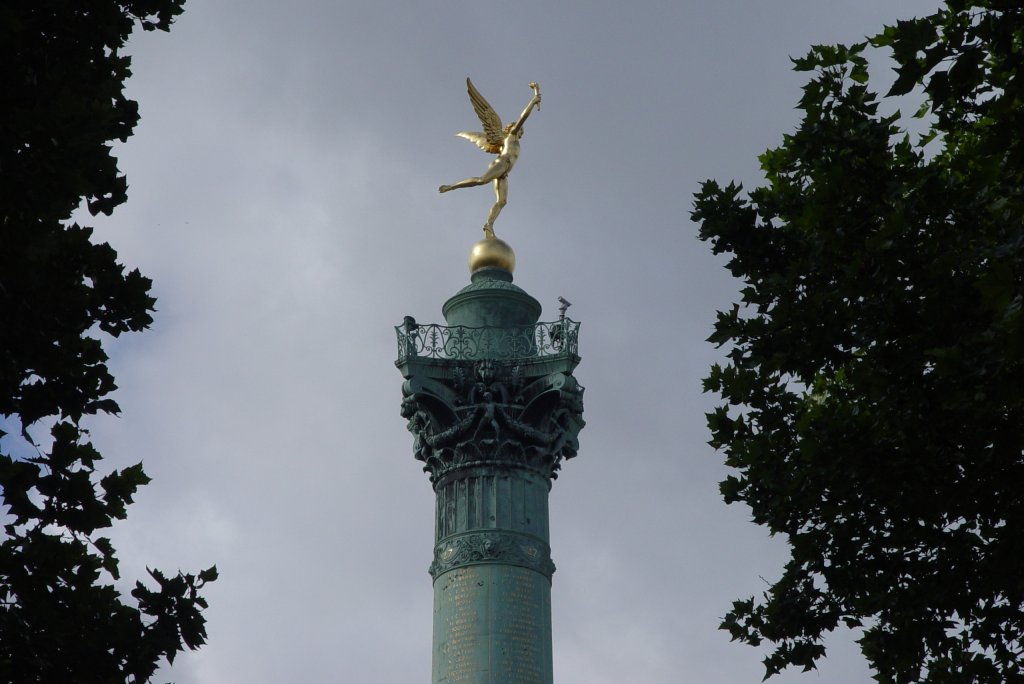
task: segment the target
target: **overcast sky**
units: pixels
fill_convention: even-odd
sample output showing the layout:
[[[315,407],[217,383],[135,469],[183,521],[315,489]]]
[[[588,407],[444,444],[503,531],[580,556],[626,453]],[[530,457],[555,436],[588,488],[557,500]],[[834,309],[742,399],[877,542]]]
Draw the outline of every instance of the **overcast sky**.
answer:
[[[701,393],[701,380],[722,353],[706,343],[717,309],[729,307],[738,289],[688,219],[693,193],[704,178],[758,184],[757,156],[794,128],[802,78],[789,67],[813,43],[858,41],[887,22],[931,10],[932,2],[786,0],[698,2],[386,2],[191,0],[170,34],[136,34],[129,94],[140,102],[142,122],[119,156],[130,185],[128,205],[94,224],[127,263],[154,279],[158,310],[152,331],[110,344],[123,416],[93,421],[93,438],[113,467],[142,460],[153,479],[113,535],[128,579],[150,568],[198,570],[216,562],[222,577],[207,590],[209,645],[181,657],[166,675],[179,683],[262,684],[281,682],[427,682],[430,676],[433,495],[398,410],[401,396],[393,327],[407,314],[422,322],[442,322],[441,304],[469,281],[465,259],[493,200],[489,187],[438,195],[436,186],[483,172],[490,158],[453,133],[478,127],[463,83],[468,75],[506,121],[518,115],[539,81],[544,103],[528,123],[497,233],[517,250],[516,282],[544,304],[543,320],[556,319],[558,294],[573,302],[569,315],[582,323],[578,379],[588,390],[579,458],[566,463],[551,492],[554,664],[557,684],[759,683],[765,651],[732,643],[717,626],[733,600],[761,592],[780,574],[786,545],[750,523],[746,508],[722,504],[716,485],[727,472],[709,446],[704,414],[715,402]],[[775,683],[859,684],[870,678],[849,635],[840,635],[819,673],[785,672]]]

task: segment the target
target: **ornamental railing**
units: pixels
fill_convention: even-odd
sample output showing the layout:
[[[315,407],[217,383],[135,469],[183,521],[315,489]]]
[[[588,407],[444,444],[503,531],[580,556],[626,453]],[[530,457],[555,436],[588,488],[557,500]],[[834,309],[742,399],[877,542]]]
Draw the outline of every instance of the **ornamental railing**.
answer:
[[[501,360],[532,359],[578,354],[578,334],[580,323],[567,318],[552,322],[542,322],[534,325],[504,328],[490,327],[443,326],[436,324],[419,324],[408,317],[405,323],[395,327],[398,339],[398,364],[413,358],[426,358],[452,360],[477,360],[486,359]]]

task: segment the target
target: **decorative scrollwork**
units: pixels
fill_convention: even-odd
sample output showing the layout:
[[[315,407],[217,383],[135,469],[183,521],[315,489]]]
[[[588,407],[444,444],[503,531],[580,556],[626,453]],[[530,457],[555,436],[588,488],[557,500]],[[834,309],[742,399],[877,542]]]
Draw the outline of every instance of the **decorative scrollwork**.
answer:
[[[490,562],[525,567],[537,571],[550,579],[555,570],[548,544],[532,536],[505,531],[478,531],[444,538],[435,546],[434,559],[429,569],[430,575],[435,578],[450,570],[467,565]]]
[[[578,355],[578,336],[580,323],[567,318],[551,322],[542,322],[534,325],[506,328],[488,327],[444,326],[436,324],[418,324],[409,317],[403,324],[395,327],[398,340],[398,364],[413,358],[425,358],[467,361],[485,359],[510,360],[567,356]]]

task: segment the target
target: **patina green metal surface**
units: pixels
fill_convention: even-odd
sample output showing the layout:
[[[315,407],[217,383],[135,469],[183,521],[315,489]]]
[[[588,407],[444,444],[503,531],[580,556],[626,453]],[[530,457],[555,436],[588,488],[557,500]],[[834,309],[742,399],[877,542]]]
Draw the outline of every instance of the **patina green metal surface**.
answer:
[[[474,272],[471,277],[471,283],[454,295],[444,304],[442,312],[448,325],[453,326],[506,328],[531,325],[537,321],[541,312],[541,306],[539,302],[512,282],[512,273],[501,268],[483,268]]]
[[[519,567],[499,564],[488,564],[463,567],[444,574],[435,582],[434,603],[433,683],[440,684],[552,684],[550,583],[542,576]]]
[[[548,493],[563,461],[576,455],[582,421],[582,389],[571,373],[579,361],[577,346],[579,324],[564,318],[552,323],[537,323],[541,306],[511,281],[511,272],[489,267],[474,272],[472,283],[447,301],[443,309],[448,326],[420,325],[408,317],[396,330],[400,347],[396,364],[404,375],[402,413],[414,438],[414,456],[423,463],[436,493],[435,549],[429,571],[434,580],[433,684],[487,683],[552,684],[550,589],[554,565],[549,544]]]

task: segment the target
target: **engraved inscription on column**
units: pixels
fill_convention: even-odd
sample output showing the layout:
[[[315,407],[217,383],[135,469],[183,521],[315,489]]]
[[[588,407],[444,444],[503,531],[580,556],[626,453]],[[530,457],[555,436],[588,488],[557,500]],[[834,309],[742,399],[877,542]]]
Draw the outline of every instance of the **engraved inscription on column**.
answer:
[[[455,570],[445,575],[440,586],[435,591],[435,634],[440,627],[445,638],[437,644],[437,651],[434,655],[435,681],[451,684],[476,684],[477,674],[486,663],[481,657],[486,655],[487,645],[485,638],[486,626],[485,606],[486,585],[478,568],[470,567]]]
[[[545,684],[551,681],[550,626],[550,586],[545,579],[536,573],[522,568],[505,566],[495,568],[495,589],[493,593],[492,628],[492,684]]]
[[[550,584],[547,577],[527,568],[498,564],[485,564],[457,568],[444,573],[435,582],[435,626],[434,684],[552,684],[550,601]]]

